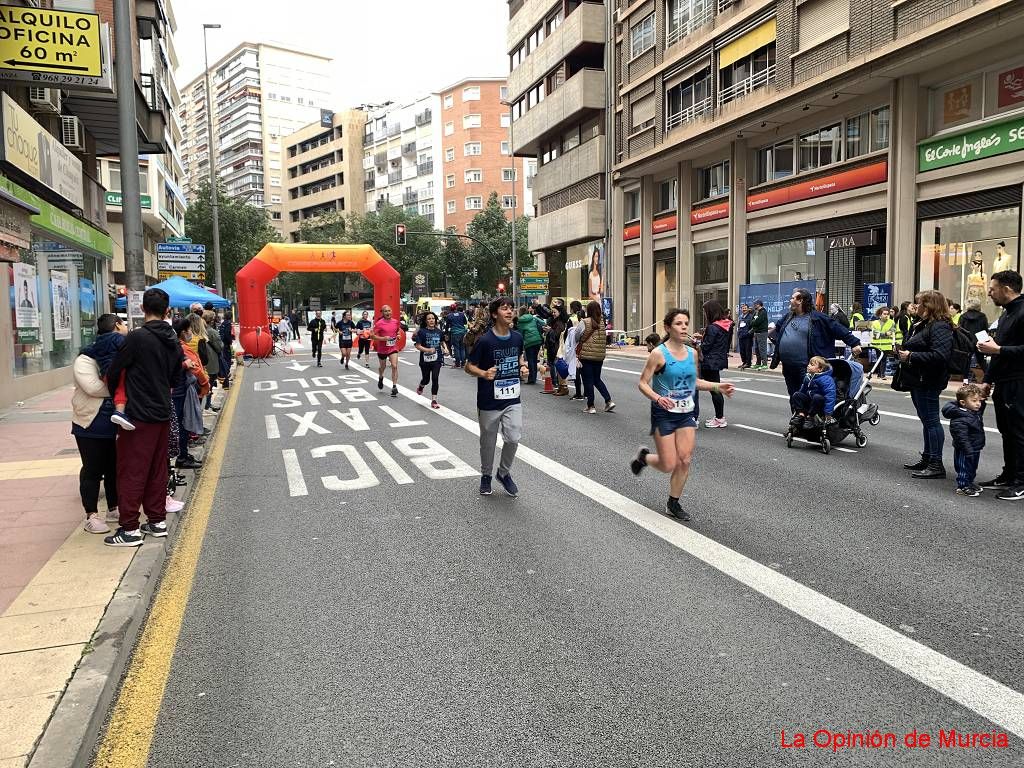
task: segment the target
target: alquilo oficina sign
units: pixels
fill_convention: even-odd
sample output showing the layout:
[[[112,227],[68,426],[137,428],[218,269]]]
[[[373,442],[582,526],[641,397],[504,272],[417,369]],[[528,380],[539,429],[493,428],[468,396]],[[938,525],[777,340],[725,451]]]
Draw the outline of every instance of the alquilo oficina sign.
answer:
[[[943,137],[919,145],[919,171],[923,172],[1017,151],[1024,150],[1024,119],[1018,118],[1013,120],[986,126],[966,133]]]

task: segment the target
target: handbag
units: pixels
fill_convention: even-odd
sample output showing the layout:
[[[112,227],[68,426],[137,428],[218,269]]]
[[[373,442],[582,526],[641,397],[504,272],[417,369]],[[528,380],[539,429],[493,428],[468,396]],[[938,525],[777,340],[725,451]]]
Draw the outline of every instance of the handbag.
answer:
[[[911,388],[907,380],[906,363],[900,362],[893,373],[890,384],[891,390],[899,392],[909,392]]]
[[[562,358],[558,357],[555,362],[554,365],[560,379],[567,380],[569,373],[569,367],[566,361]]]

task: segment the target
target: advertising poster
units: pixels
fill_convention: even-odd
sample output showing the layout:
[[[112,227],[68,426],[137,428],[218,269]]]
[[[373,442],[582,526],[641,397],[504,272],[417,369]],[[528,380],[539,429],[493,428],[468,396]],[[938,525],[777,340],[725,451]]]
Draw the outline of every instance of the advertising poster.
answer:
[[[893,283],[868,283],[864,285],[862,305],[864,309],[864,314],[866,318],[873,318],[876,311],[882,307],[889,307],[893,306]]]
[[[95,327],[97,318],[96,307],[95,283],[91,280],[86,278],[79,278],[79,302],[81,321],[82,345],[87,345],[93,342],[95,338]]]
[[[739,304],[745,303],[751,306],[758,300],[762,301],[770,322],[776,322],[782,317],[789,312],[790,297],[795,289],[804,289],[809,291],[813,297],[816,291],[816,280],[803,280],[761,284],[746,284],[740,286],[739,297]],[[738,312],[738,306],[735,311]]]
[[[581,294],[587,296],[588,300],[601,302],[605,292],[604,272],[605,268],[605,248],[603,240],[587,245],[587,259],[583,266],[583,277]]]
[[[128,291],[127,296],[127,305],[128,315],[131,320],[144,318],[144,314],[142,306],[144,291]]]
[[[998,96],[997,106],[1001,109],[1024,104],[1024,66],[1001,72],[998,76]]]
[[[50,269],[51,304],[53,319],[54,340],[69,340],[71,336],[71,306],[68,277],[66,273]]]
[[[39,342],[39,307],[35,265],[20,262],[13,265],[15,298],[16,304],[15,314],[18,342],[28,344]]]

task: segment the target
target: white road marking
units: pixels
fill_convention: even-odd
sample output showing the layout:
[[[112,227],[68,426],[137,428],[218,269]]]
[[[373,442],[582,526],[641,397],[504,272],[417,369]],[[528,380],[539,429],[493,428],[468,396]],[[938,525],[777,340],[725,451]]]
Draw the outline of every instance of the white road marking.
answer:
[[[283,449],[282,456],[284,462],[289,488],[289,492],[292,497],[309,495],[296,452],[294,449]]]
[[[416,364],[399,357],[398,359],[399,363],[404,364],[410,366],[415,366]]]
[[[279,426],[276,415],[270,414],[265,415],[265,422],[267,437],[267,439],[276,439],[280,438]]]
[[[761,433],[775,437],[781,437],[782,433],[775,431],[764,429],[742,424],[738,424],[730,421],[729,425],[747,430]],[[858,451],[853,449],[847,448],[840,446],[833,445],[831,450],[849,453],[858,453]],[[818,446],[818,443],[794,436],[794,440],[808,444]]]
[[[286,368],[294,370],[300,372],[305,370],[311,367],[310,365],[302,365],[297,361],[293,361],[290,365],[285,366]]]
[[[415,482],[388,453],[375,441],[366,442],[367,447],[398,484],[412,484]]]
[[[799,616],[815,624],[904,674],[920,682],[1019,737],[1024,738],[1024,695],[820,593],[666,517],[520,443],[517,457],[525,463],[739,582]],[[434,413],[479,437],[479,427],[476,422],[447,408]],[[418,400],[411,390],[400,386],[400,392],[414,402]]]

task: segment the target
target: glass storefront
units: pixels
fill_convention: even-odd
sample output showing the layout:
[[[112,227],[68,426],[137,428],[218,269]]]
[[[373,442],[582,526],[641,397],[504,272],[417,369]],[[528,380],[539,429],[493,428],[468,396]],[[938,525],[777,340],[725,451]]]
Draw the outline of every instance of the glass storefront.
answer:
[[[677,294],[677,275],[676,252],[674,248],[654,250],[654,318],[656,325],[660,327],[661,322],[668,310],[678,305]]]
[[[754,246],[749,248],[748,282],[752,284],[773,283],[815,279],[821,281],[826,280],[826,255],[825,240],[822,236]]]
[[[625,272],[625,328],[632,336],[641,340],[645,334],[640,334],[641,316],[641,270],[639,256],[626,256],[624,260]]]
[[[69,366],[82,347],[92,342],[95,336],[95,321],[101,312],[99,289],[103,287],[103,260],[56,242],[33,230],[31,249],[21,249],[21,262],[4,264],[4,269],[13,338],[12,372],[14,376],[25,376]]]
[[[977,297],[982,303],[982,310],[992,321],[1000,312],[987,296],[988,281],[993,273],[1005,270],[1019,270],[1020,207],[1010,207],[1001,209],[920,221],[920,253],[918,290],[934,289],[963,306],[968,298]]]
[[[728,238],[723,238],[694,244],[694,303],[691,309],[694,313],[692,326],[696,327],[703,324],[700,314],[703,303],[712,299],[720,301],[726,307],[728,303]]]

